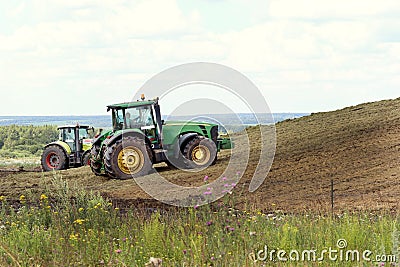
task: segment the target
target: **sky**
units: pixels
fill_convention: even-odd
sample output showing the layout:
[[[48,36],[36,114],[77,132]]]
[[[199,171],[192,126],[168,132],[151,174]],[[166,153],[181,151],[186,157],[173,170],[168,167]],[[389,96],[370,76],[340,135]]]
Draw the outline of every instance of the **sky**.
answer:
[[[0,88],[1,96],[0,115],[104,115],[108,104],[130,101],[139,88],[151,77],[168,68],[181,64],[193,62],[214,62],[233,68],[242,73],[255,83],[265,98],[272,112],[316,112],[333,110],[366,102],[400,97],[400,2],[396,0],[269,0],[191,0],[104,0],[100,1],[86,0],[75,1],[67,0],[16,0],[10,1],[0,0]],[[235,112],[247,111],[231,96],[221,97],[221,92],[190,86],[185,90],[168,96],[161,107],[166,114],[176,107],[184,94],[186,100],[197,97],[203,92],[205,97],[225,99],[234,103]]]

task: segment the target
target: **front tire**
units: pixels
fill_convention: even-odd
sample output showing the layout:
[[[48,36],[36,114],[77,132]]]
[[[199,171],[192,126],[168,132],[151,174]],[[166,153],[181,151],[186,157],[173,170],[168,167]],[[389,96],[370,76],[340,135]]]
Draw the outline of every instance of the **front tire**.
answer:
[[[187,143],[184,148],[183,153],[184,157],[188,160],[187,163],[191,168],[205,168],[211,165],[216,162],[217,156],[217,148],[214,142],[208,138],[201,136],[197,136]]]
[[[100,147],[98,146],[93,145],[90,151],[90,166],[92,171],[96,176],[100,176],[102,174],[101,171],[102,166],[101,163],[95,161],[95,159],[100,151]]]
[[[107,149],[105,155],[104,160],[106,173],[112,178],[127,179],[147,175],[153,170],[152,165],[152,155],[150,147],[145,142],[143,139],[136,137],[129,136],[121,139]]]
[[[44,149],[41,159],[42,170],[46,171],[59,170],[66,169],[67,163],[67,156],[62,148],[56,145],[50,145]]]

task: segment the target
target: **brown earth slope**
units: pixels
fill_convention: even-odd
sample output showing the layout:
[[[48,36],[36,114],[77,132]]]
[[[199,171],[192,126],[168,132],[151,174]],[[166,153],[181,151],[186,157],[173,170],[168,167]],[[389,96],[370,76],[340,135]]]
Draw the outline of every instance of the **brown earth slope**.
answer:
[[[258,160],[257,145],[259,129],[253,126],[247,130],[251,144],[250,165],[234,191],[238,205],[269,211],[279,209],[289,212],[314,211],[328,211],[330,207],[330,181],[334,180],[334,200],[336,210],[400,210],[400,99],[363,104],[331,112],[313,114],[302,118],[281,122],[276,125],[277,147],[274,162],[266,180],[256,192],[250,194],[247,189]],[[152,200],[133,180],[124,181],[110,180],[104,177],[93,176],[88,167],[60,171],[57,176],[61,176],[72,184],[91,190],[98,191],[111,198],[120,205],[126,205],[140,203],[147,205],[157,205],[157,201]],[[16,199],[27,190],[41,192],[51,181],[52,173],[16,173],[1,177],[0,194],[12,199]],[[216,165],[197,173],[185,172],[161,166],[156,169],[167,179],[177,184],[188,186],[194,186],[203,184],[203,176],[208,175],[212,180],[220,176],[229,161],[230,153],[224,152],[219,154],[219,160]]]

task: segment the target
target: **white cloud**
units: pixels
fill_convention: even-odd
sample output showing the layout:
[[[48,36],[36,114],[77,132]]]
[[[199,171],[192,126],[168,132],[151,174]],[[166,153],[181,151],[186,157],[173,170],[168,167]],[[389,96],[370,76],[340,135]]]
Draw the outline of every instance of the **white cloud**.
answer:
[[[399,84],[400,20],[393,16],[400,8],[396,1],[347,1],[275,0],[262,12],[266,5],[263,1],[253,2],[259,4],[247,5],[240,1],[240,8],[249,7],[243,14],[256,14],[253,24],[225,31],[203,28],[204,10],[213,8],[213,1],[203,3],[203,10],[198,10],[195,6],[186,14],[175,0],[108,1],[69,1],[36,0],[15,7],[9,15],[11,33],[0,27],[0,85],[0,89],[27,95],[39,103],[44,102],[59,114],[67,113],[71,106],[45,100],[57,92],[73,92],[64,96],[66,102],[78,101],[79,113],[95,113],[111,102],[129,99],[145,80],[160,71],[178,64],[196,61],[208,61],[222,63],[237,69],[255,80],[264,93],[272,96],[275,111],[312,111],[352,103],[360,96],[359,101],[376,97],[378,88],[382,97],[395,97]],[[27,16],[27,21],[12,24],[14,17]],[[92,95],[101,96],[99,101],[87,101]],[[235,22],[235,17],[224,18],[222,13],[220,20]],[[11,108],[4,105],[0,111],[4,113]],[[229,5],[235,5],[235,1],[228,0]]]
[[[274,0],[270,2],[269,11],[269,15],[274,18],[285,19],[320,19],[324,20],[329,19],[358,19],[359,17],[372,16],[376,16],[388,14],[396,14],[400,9],[399,4],[397,0],[386,0],[382,1],[370,0],[338,0],[334,1],[322,0],[298,0],[294,1],[290,0]]]

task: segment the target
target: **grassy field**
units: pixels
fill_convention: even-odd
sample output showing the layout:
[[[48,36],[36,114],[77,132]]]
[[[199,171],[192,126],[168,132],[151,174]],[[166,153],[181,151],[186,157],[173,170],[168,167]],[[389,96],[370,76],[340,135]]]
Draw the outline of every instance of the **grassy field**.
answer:
[[[162,266],[398,266],[400,229],[399,205],[400,191],[399,139],[400,133],[400,99],[365,104],[332,112],[321,113],[276,124],[277,146],[273,164],[267,178],[257,191],[249,194],[248,187],[259,161],[259,126],[246,129],[250,141],[249,165],[232,192],[216,203],[194,208],[177,208],[165,205],[152,198],[133,180],[117,180],[95,175],[86,167],[43,173],[33,166],[21,171],[17,168],[25,163],[0,161],[6,169],[12,167],[18,170],[0,170],[0,266],[145,266],[151,257],[162,260]],[[217,164],[199,172],[187,172],[162,166],[155,169],[169,181],[182,186],[203,186],[206,174],[212,181],[221,176],[230,160],[230,153],[220,152]],[[331,212],[331,181],[334,181],[334,210]],[[152,179],[157,182],[150,174],[142,179]],[[239,152],[246,151],[238,145]]]
[[[346,213],[333,215],[312,213],[306,214],[285,214],[278,210],[267,214],[254,210],[237,210],[230,208],[235,205],[235,195],[230,195],[212,205],[190,208],[148,209],[120,209],[98,194],[88,192],[68,183],[55,173],[51,182],[42,193],[28,193],[20,196],[18,200],[11,201],[1,195],[0,226],[0,266],[145,266],[151,257],[162,259],[162,266],[268,266],[272,265],[281,266],[390,266],[391,255],[398,255],[398,247],[400,222],[398,217],[390,214]],[[386,259],[375,262],[377,255],[385,255]],[[359,252],[359,262],[356,255],[346,253],[355,250]],[[371,251],[367,259],[363,259],[364,251]],[[329,254],[329,248],[338,252]],[[307,250],[315,250],[315,254]],[[288,261],[281,260],[286,257]]]

